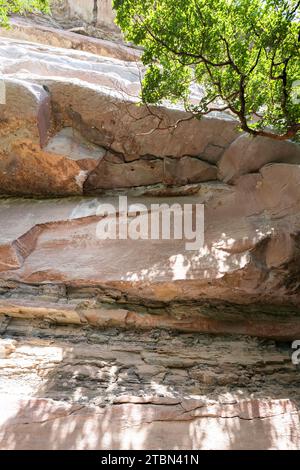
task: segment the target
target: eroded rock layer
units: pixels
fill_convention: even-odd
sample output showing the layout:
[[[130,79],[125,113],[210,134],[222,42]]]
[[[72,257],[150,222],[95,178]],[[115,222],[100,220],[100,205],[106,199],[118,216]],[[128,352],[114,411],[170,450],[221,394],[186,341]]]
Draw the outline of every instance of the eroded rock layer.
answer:
[[[300,165],[300,147],[290,142],[275,143],[267,139],[255,139],[239,135],[236,128],[237,123],[228,115],[217,114],[199,121],[179,109],[136,107],[143,71],[137,62],[129,61],[126,47],[115,45],[116,50],[107,50],[108,57],[81,51],[73,51],[62,48],[39,45],[5,37],[14,34],[3,30],[0,45],[0,71],[3,75],[0,108],[1,126],[0,165],[0,193],[12,195],[60,196],[94,194],[110,189],[137,187],[160,184],[167,188],[216,180],[235,183],[241,175],[260,170],[266,164],[275,162]],[[192,92],[193,99],[198,100],[203,90],[195,88]]]
[[[34,322],[7,319],[1,323],[2,338],[0,342],[1,402],[0,449],[196,449],[297,449],[300,445],[299,410],[299,371],[291,362],[289,346],[232,336],[215,338],[207,335],[175,334],[154,330],[150,333],[121,332],[116,329],[97,331],[89,328],[53,327]]]
[[[117,197],[31,201],[19,199],[2,199],[0,206],[1,220],[5,221],[1,230],[1,284],[0,309],[2,314],[47,317],[55,321],[70,323],[88,323],[100,326],[113,324],[143,328],[160,326],[190,331],[231,332],[285,339],[297,338],[300,332],[298,271],[299,255],[298,208],[292,204],[299,189],[292,184],[292,176],[288,174],[289,186],[283,181],[281,165],[269,166],[267,171],[244,184],[231,188],[218,184],[203,184],[196,195],[176,198],[176,210],[180,211],[185,204],[204,203],[205,209],[204,247],[191,251],[186,248],[187,240],[154,240],[148,239],[138,240],[102,239],[98,227],[104,220],[100,213],[103,206],[110,204],[119,212]],[[157,203],[156,211],[163,215],[174,202],[171,198],[140,197],[128,199],[127,222],[129,226],[136,209],[136,201],[145,206],[144,218],[150,223],[148,212]],[[279,170],[282,190],[275,194],[269,191],[269,178],[275,178]]]

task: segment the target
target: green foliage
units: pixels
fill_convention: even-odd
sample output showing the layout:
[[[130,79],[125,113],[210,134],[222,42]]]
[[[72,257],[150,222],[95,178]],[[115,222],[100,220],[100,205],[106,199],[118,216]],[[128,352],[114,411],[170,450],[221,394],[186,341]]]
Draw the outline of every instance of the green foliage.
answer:
[[[49,4],[48,0],[0,0],[0,26],[8,27],[9,23],[9,15],[18,13],[23,14],[27,12],[31,12],[37,10],[45,12],[49,12]]]
[[[142,100],[147,103],[160,103],[165,99],[175,102],[179,100],[183,101],[187,110],[200,117],[216,109],[227,110],[237,116],[240,121],[242,129],[254,135],[266,135],[279,139],[296,138],[300,130],[300,107],[299,100],[295,99],[295,82],[300,79],[300,24],[299,19],[300,1],[296,0],[114,0],[114,6],[117,11],[117,22],[125,33],[127,40],[143,47],[143,63],[148,67],[143,83]],[[203,99],[196,105],[190,101],[190,85],[194,82],[204,85],[206,91]]]

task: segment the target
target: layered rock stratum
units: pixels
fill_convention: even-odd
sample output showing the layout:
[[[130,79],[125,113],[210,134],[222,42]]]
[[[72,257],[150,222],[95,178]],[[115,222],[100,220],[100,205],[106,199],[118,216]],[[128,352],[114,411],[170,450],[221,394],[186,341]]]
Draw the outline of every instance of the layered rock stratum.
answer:
[[[298,369],[291,362],[290,342],[300,337],[300,278],[299,274],[300,238],[300,150],[297,144],[241,135],[233,118],[219,113],[199,121],[192,118],[179,107],[153,107],[137,106],[143,69],[139,63],[139,52],[123,44],[79,35],[47,22],[13,18],[12,29],[0,32],[0,223],[0,334],[1,401],[6,412],[1,415],[0,448],[164,448],[299,448]],[[104,203],[117,208],[119,196],[128,196],[128,224],[143,203],[143,217],[148,219],[153,203],[163,216],[174,203],[179,213],[186,204],[204,204],[204,246],[189,252],[184,240],[99,240],[97,229]],[[202,89],[191,90],[196,101]]]

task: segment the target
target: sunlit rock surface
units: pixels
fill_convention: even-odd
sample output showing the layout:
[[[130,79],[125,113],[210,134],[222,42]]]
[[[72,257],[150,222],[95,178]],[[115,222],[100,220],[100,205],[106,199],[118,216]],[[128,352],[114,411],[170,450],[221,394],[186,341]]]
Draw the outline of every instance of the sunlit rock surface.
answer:
[[[300,146],[292,142],[278,141],[262,137],[254,137],[242,134],[228,148],[224,153],[219,163],[219,178],[225,182],[231,182],[236,181],[238,177],[244,174],[256,172],[265,165],[272,162],[291,163],[300,165]]]
[[[299,407],[299,370],[292,364],[288,349],[272,342],[228,336],[215,337],[204,335],[170,333],[165,331],[154,330],[150,332],[122,332],[112,328],[102,331],[86,328],[42,326],[37,322],[8,319],[1,323],[0,358],[0,398],[1,402],[0,425],[0,449],[110,449],[160,449],[164,450],[179,449],[300,449]]]
[[[31,201],[19,199],[3,199],[0,203],[0,217],[5,223],[1,231],[1,264],[2,294],[0,302],[1,313],[14,316],[50,318],[54,321],[70,323],[89,323],[100,326],[114,324],[129,327],[168,327],[187,331],[232,332],[282,339],[293,339],[300,335],[298,274],[299,252],[299,177],[293,165],[275,164],[266,167],[259,175],[242,176],[237,186],[231,187],[217,183],[204,183],[194,196],[171,198],[151,198],[144,196],[129,198],[127,211],[129,227],[138,202],[145,206],[144,221],[147,220],[145,239],[104,239],[99,236],[99,225],[102,221],[101,208],[110,203],[119,212],[117,196],[92,198]],[[177,240],[150,239],[151,220],[147,215],[153,204],[162,205],[153,209],[164,214],[173,203],[177,203],[176,211],[182,211],[184,204],[202,203],[205,208],[204,243],[199,249],[187,250],[187,239]],[[278,189],[275,193],[272,188],[276,184]]]
[[[104,35],[104,39],[100,37],[98,38],[77,34],[72,31],[72,23],[70,26],[71,29],[61,29],[60,25],[55,22],[38,18],[30,19],[26,18],[13,17],[11,20],[11,28],[8,30],[1,30],[1,36],[9,37],[13,39],[19,39],[23,41],[27,41],[82,51],[98,54],[102,56],[114,57],[125,60],[136,61],[140,55],[139,51],[135,49],[127,47],[119,41],[113,42],[106,39],[107,35]]]
[[[93,26],[95,30],[102,28],[102,29],[109,37],[109,33],[115,32],[115,34],[120,33],[119,29],[114,22],[115,14],[112,5],[112,0],[51,0],[51,11],[54,18],[60,25],[67,26],[84,25],[88,30],[88,26]]]

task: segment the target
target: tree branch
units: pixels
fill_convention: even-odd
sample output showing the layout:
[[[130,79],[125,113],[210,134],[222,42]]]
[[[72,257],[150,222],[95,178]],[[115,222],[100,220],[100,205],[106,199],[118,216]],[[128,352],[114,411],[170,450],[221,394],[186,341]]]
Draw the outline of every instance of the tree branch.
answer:
[[[228,61],[218,63],[215,63],[211,61],[201,54],[197,54],[185,51],[179,51],[171,47],[164,41],[159,37],[156,36],[144,22],[142,22],[142,25],[146,30],[153,40],[160,44],[164,47],[170,52],[174,54],[175,56],[192,58],[200,60],[204,63],[209,65],[213,67],[222,67],[228,65],[232,64],[230,63],[232,62]]]

